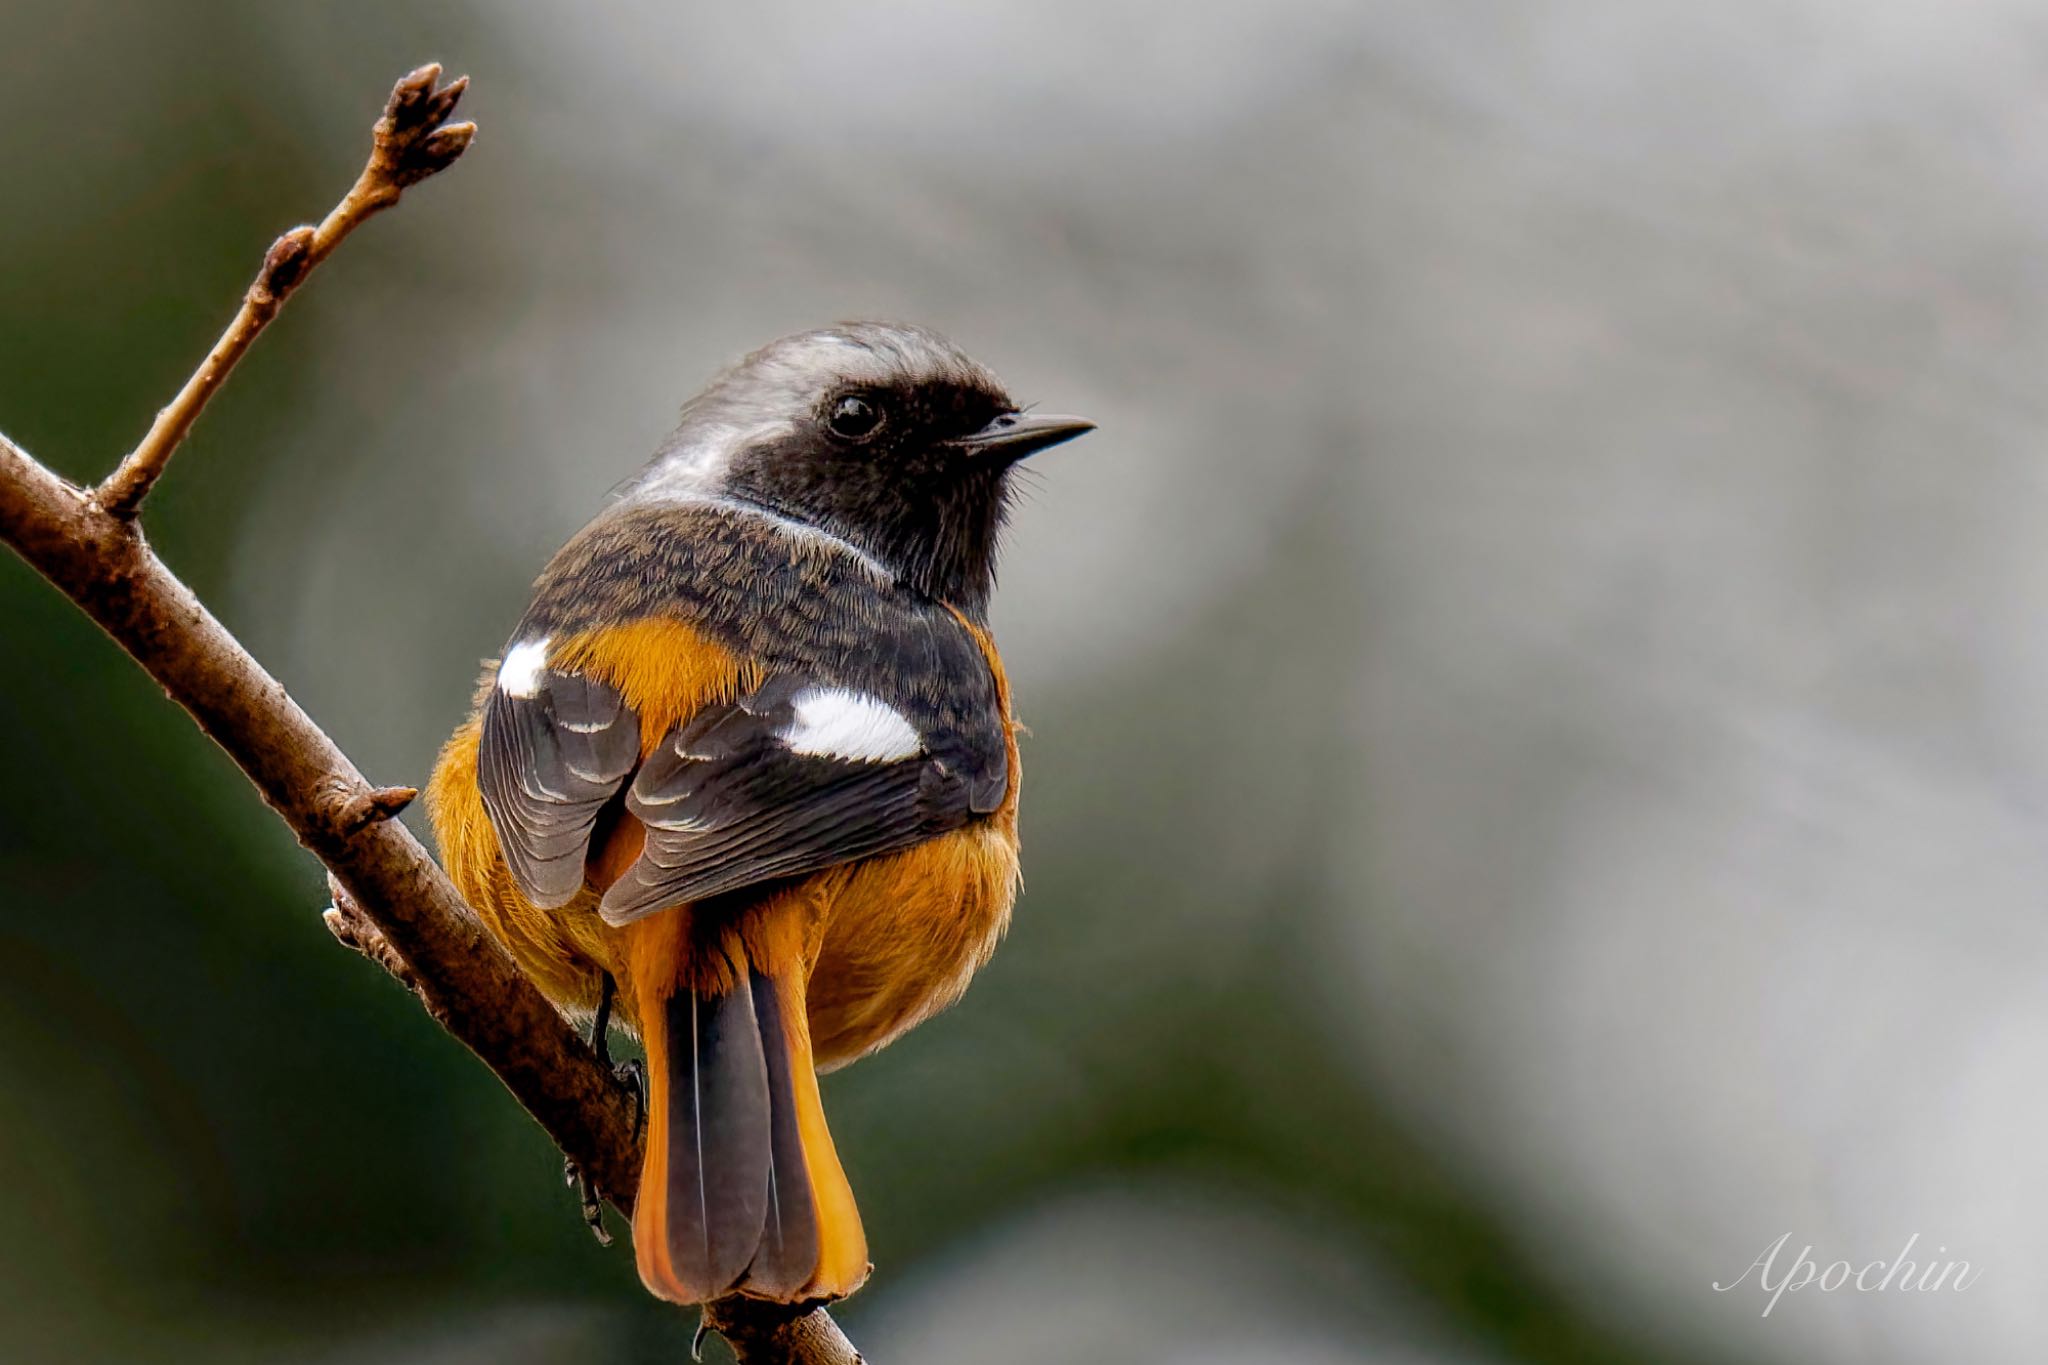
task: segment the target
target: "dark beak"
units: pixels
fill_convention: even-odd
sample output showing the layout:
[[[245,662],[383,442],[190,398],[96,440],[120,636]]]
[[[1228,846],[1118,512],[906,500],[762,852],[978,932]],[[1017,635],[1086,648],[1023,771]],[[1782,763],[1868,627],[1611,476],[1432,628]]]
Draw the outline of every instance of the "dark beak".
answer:
[[[1070,440],[1096,428],[1094,423],[1077,417],[1015,413],[1009,413],[997,417],[979,431],[956,440],[953,445],[978,457],[993,457],[1006,462],[1018,460],[1039,451]]]

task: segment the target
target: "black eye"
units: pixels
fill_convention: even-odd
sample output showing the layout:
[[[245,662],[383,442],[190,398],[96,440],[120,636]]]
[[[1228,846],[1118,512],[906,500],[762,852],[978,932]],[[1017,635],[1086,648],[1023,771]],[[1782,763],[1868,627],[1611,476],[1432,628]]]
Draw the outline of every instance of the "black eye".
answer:
[[[858,441],[873,435],[882,425],[884,415],[880,404],[862,396],[849,394],[841,397],[833,404],[828,423],[833,433],[844,439]]]

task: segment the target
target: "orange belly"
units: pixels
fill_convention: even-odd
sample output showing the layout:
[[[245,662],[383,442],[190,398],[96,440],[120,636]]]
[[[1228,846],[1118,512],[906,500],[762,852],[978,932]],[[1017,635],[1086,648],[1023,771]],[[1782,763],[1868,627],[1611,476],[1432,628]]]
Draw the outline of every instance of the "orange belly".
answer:
[[[1018,856],[1014,822],[996,819],[945,835],[917,848],[817,874],[828,895],[822,938],[810,975],[808,1001],[814,1056],[820,1071],[837,1067],[884,1046],[904,1031],[958,1000],[975,971],[987,962],[1007,925],[1018,881]]]

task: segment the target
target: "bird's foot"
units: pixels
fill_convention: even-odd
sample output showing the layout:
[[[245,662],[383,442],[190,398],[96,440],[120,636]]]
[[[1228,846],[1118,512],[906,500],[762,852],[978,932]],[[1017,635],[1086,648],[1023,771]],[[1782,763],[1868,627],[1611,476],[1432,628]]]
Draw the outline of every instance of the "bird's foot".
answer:
[[[600,1246],[610,1247],[614,1239],[605,1225],[603,1195],[572,1158],[564,1158],[564,1184],[577,1191],[580,1213]],[[612,1065],[614,1077],[634,1095],[634,1130],[636,1138],[644,1131],[648,1109],[648,1093],[645,1064],[641,1059],[631,1058]]]
[[[614,1239],[604,1223],[604,1201],[601,1193],[572,1158],[564,1158],[564,1183],[577,1191],[581,1216],[600,1246],[609,1247]]]
[[[635,1096],[634,1134],[637,1139],[644,1132],[649,1108],[649,1093],[645,1061],[638,1058],[629,1058],[614,1065],[613,1072],[616,1079]]]

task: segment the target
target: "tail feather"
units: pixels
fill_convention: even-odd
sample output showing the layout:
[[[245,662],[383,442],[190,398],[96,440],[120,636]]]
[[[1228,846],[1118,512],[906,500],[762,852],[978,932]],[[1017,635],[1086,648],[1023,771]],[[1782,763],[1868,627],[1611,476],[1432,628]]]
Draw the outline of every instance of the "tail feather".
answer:
[[[735,1283],[746,1270],[760,1241],[767,1205],[769,1151],[760,1138],[769,1125],[771,1104],[761,1038],[746,977],[741,977],[730,991],[716,996],[684,989],[670,998],[665,1009],[671,1052],[666,1100],[668,1145],[666,1250],[669,1269],[681,1285],[714,1289]]]
[[[734,1292],[784,1302],[841,1297],[859,1286],[869,1268],[859,1216],[824,1120],[811,1053],[800,969],[770,976],[741,964],[729,989],[717,992],[682,987],[641,1014],[650,1080],[648,1144],[633,1234],[642,1280],[659,1297],[692,1304]]]
[[[860,1215],[825,1119],[812,1052],[801,976],[777,977],[776,1000],[781,1012],[782,1032],[790,1051],[789,1089],[777,1091],[777,1112],[793,1114],[801,1158],[798,1167],[807,1183],[818,1231],[817,1257],[811,1278],[797,1297],[801,1299],[836,1299],[850,1294],[864,1282],[871,1267]]]
[[[789,1045],[774,981],[755,973],[751,985],[771,1097],[767,1214],[756,1254],[746,1276],[748,1290],[764,1297],[787,1299],[799,1298],[816,1271],[819,1255],[819,1226],[794,1099]]]

